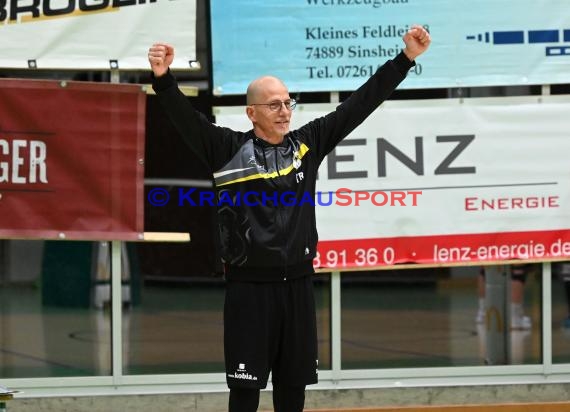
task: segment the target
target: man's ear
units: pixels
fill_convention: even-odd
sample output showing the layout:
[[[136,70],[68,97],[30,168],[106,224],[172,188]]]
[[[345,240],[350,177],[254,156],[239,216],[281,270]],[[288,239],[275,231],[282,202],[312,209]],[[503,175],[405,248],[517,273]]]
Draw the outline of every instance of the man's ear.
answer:
[[[254,122],[255,117],[254,112],[254,107],[250,106],[247,106],[246,109],[246,113],[250,121]]]

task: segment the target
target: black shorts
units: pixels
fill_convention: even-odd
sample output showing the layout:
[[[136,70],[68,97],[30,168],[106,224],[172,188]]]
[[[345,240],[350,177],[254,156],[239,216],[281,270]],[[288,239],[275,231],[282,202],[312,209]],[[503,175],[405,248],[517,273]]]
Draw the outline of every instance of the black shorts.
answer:
[[[308,276],[281,282],[253,282],[227,281],[224,311],[224,347],[227,384],[231,388],[266,388],[270,370],[274,384],[280,383],[297,386],[317,383],[317,344],[316,321],[312,276]]]

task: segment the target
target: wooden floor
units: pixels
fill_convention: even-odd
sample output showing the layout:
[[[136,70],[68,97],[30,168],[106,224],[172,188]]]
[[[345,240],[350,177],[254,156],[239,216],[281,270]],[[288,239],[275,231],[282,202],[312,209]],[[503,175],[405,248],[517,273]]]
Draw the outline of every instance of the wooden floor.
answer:
[[[435,285],[373,283],[344,285],[341,318],[342,344],[341,348],[342,368],[346,370],[470,366],[485,365],[488,346],[485,326],[474,323],[477,309],[476,279],[471,277],[468,286],[454,285],[448,280]],[[0,375],[1,379],[82,376],[108,376],[111,372],[111,313],[106,309],[44,306],[39,288],[0,287]],[[124,345],[124,373],[128,375],[154,374],[218,373],[223,371],[223,287],[194,284],[185,287],[145,286],[141,303],[125,309],[122,320]],[[510,331],[509,364],[536,365],[542,362],[540,278],[527,280],[524,311],[533,319],[531,330]],[[567,307],[561,286],[552,282],[552,351],[554,364],[570,364],[570,328],[561,327],[567,312]],[[331,369],[330,288],[328,282],[316,285],[317,320],[319,329],[319,368],[324,371]]]
[[[566,412],[570,411],[570,402],[556,402],[552,403],[536,403],[487,405],[447,405],[425,406],[393,407],[367,408],[333,409],[305,409],[305,412],[432,412],[436,411],[447,412]]]

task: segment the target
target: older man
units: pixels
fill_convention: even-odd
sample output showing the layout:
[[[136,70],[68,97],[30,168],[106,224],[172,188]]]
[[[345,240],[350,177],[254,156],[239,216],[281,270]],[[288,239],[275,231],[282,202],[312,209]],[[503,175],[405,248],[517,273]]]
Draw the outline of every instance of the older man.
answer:
[[[240,132],[214,125],[195,109],[180,91],[169,69],[174,57],[174,48],[167,44],[154,44],[149,50],[148,56],[154,77],[153,87],[162,105],[185,142],[210,167],[218,192],[221,257],[225,265],[226,293],[224,312],[224,333],[226,377],[230,391],[229,412],[256,411],[259,403],[259,390],[266,387],[269,374],[272,370],[273,400],[276,412],[303,411],[305,396],[305,385],[317,383],[317,339],[312,277],[318,237],[315,216],[314,199],[318,167],[326,155],[344,138],[373,112],[391,94],[414,64],[414,59],[428,49],[431,35],[422,27],[414,26],[402,37],[406,47],[398,56],[386,63],[334,111],[290,132],[290,120],[296,103],[281,80],[268,75],[257,79],[248,86],[246,114],[252,123],[252,131]],[[283,202],[283,193],[294,194],[295,202]]]

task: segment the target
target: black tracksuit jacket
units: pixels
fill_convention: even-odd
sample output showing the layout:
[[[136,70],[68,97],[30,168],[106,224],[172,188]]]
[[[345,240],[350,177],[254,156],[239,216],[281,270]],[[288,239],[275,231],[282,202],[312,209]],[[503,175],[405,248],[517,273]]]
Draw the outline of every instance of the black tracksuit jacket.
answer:
[[[318,238],[314,205],[317,171],[324,157],[344,138],[371,114],[395,89],[413,65],[401,52],[396,58],[387,62],[357,90],[332,112],[288,133],[281,144],[273,145],[255,136],[253,131],[241,132],[214,125],[202,114],[195,110],[189,101],[178,88],[175,78],[169,73],[153,80],[153,86],[161,104],[183,139],[197,155],[205,161],[213,174],[217,190],[218,220],[221,258],[225,264],[227,279],[249,281],[281,281],[307,275],[313,273],[312,261],[315,256]]]

